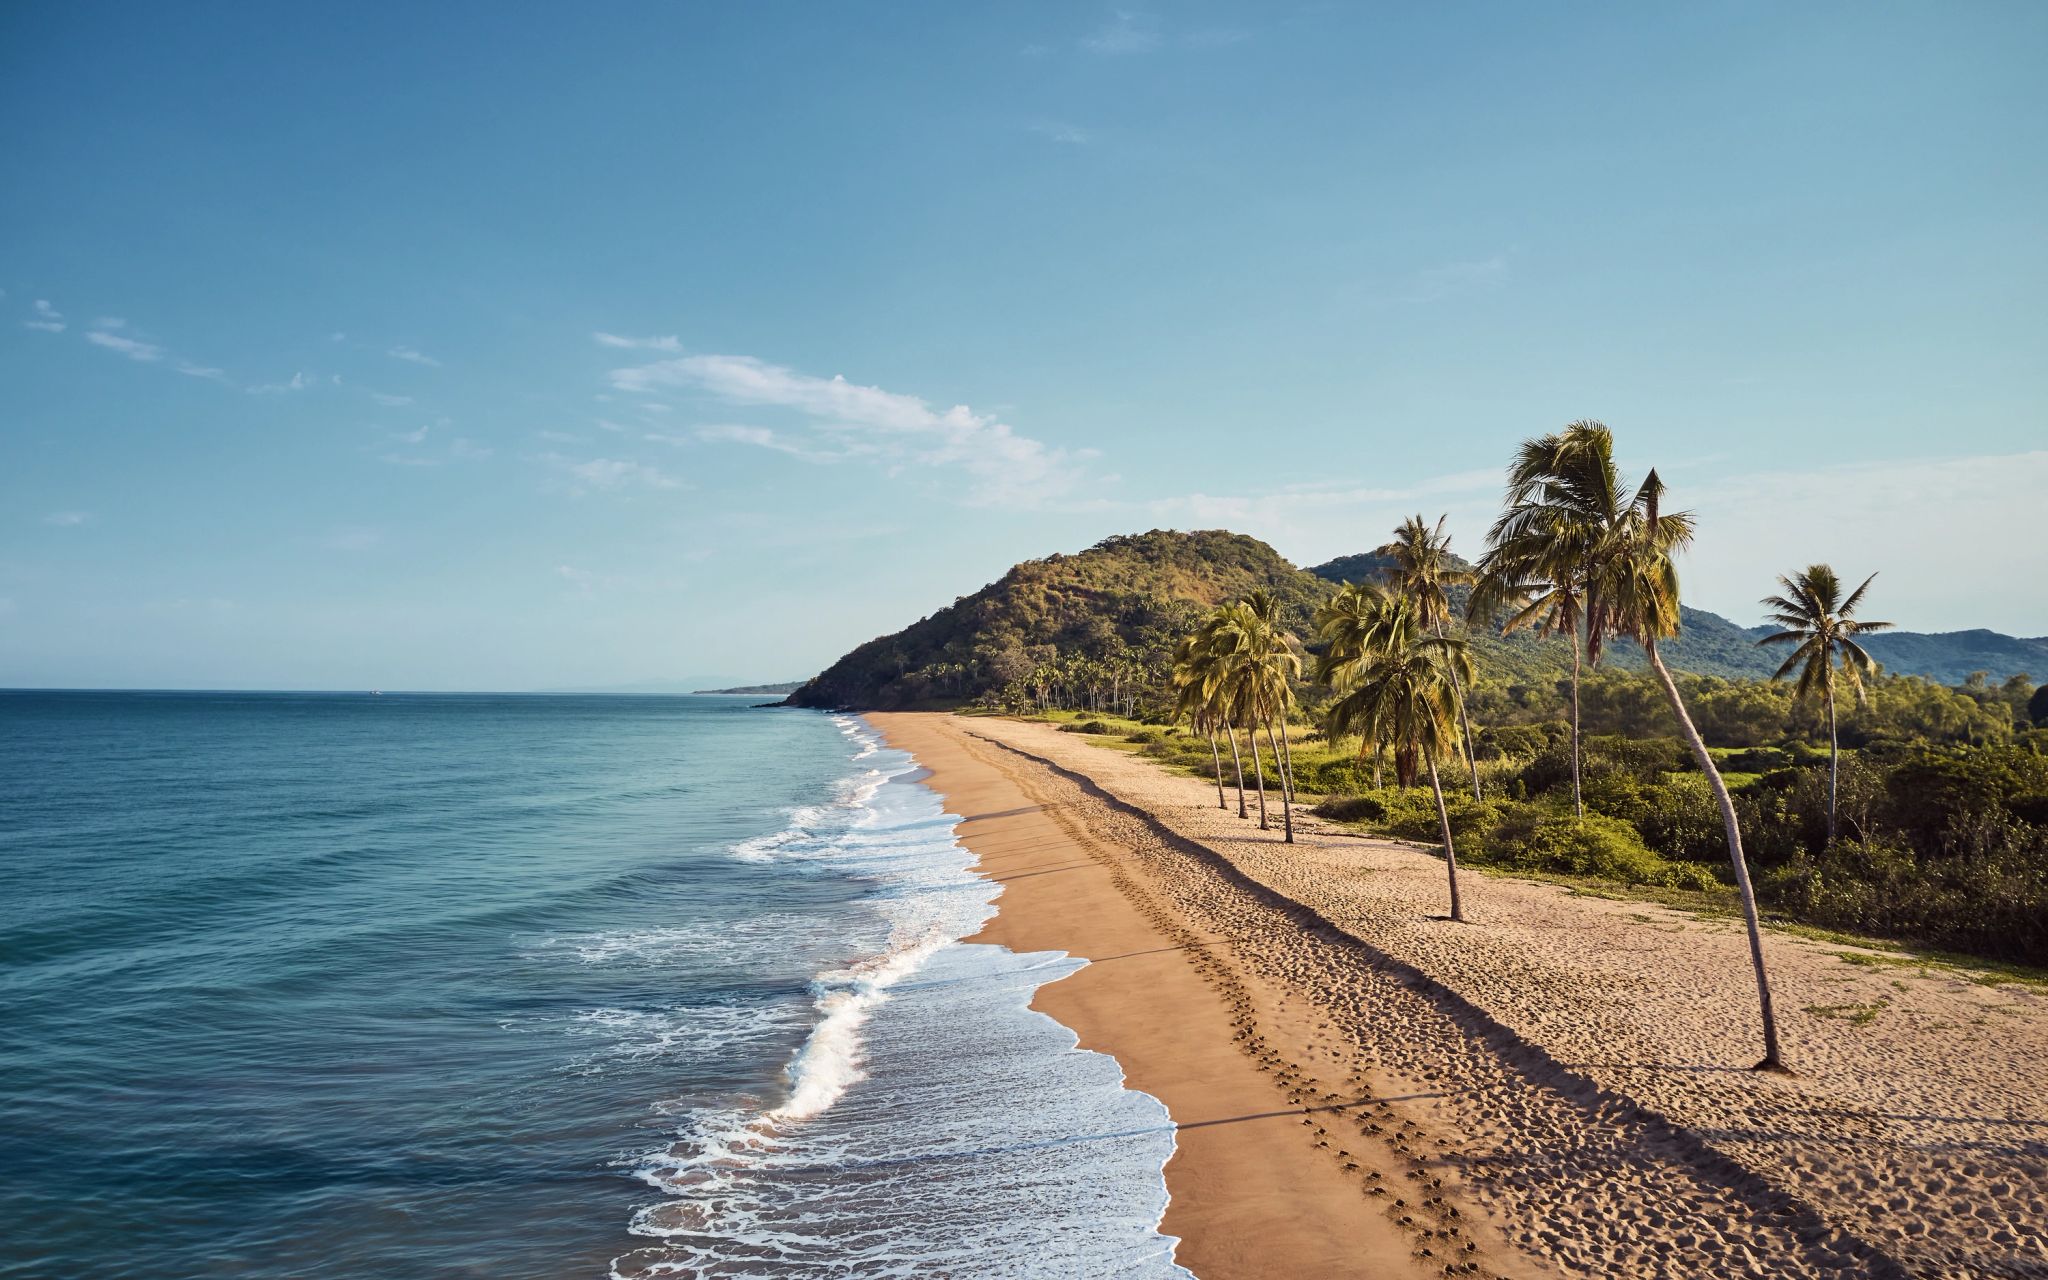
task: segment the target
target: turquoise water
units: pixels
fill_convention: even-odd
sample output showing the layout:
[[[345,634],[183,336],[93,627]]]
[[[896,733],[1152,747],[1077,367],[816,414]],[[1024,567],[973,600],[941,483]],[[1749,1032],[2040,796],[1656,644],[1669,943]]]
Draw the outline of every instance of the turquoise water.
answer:
[[[746,699],[299,694],[0,693],[0,1276],[1172,1276],[1171,1241],[1156,1234],[1171,1134],[1157,1101],[1123,1088],[1117,1066],[1025,1006],[1034,987],[1078,962],[956,942],[988,915],[995,887],[979,878],[913,763],[851,718],[748,708]]]

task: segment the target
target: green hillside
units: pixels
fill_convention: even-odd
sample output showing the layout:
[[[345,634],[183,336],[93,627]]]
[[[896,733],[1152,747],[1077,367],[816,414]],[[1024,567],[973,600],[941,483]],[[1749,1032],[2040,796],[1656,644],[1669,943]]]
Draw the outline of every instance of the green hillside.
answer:
[[[1077,554],[1051,556],[1018,564],[997,581],[898,632],[861,645],[790,696],[791,706],[895,708],[964,702],[1022,677],[1040,664],[1062,658],[1119,659],[1156,671],[1175,642],[1205,609],[1263,587],[1282,598],[1296,632],[1306,632],[1313,609],[1330,590],[1324,581],[1291,565],[1262,541],[1225,531],[1155,532],[1109,538]]]

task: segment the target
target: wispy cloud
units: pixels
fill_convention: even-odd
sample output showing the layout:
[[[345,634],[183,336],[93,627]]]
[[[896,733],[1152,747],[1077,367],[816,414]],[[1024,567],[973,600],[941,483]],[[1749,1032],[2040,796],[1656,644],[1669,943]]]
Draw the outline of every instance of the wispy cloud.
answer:
[[[1120,10],[1104,25],[1082,37],[1080,47],[1086,52],[1106,56],[1119,56],[1145,53],[1156,49],[1161,43],[1159,24],[1151,15]]]
[[[400,433],[394,433],[393,438],[404,443],[413,444],[423,443],[431,430],[432,424],[422,424],[412,431]]]
[[[1222,525],[1277,536],[1315,534],[1335,517],[1340,526],[1360,526],[1361,532],[1353,536],[1373,538],[1374,545],[1385,540],[1375,521],[1402,505],[1490,497],[1499,490],[1503,476],[1498,468],[1451,473],[1402,484],[1374,485],[1348,481],[1308,482],[1250,494],[1212,494],[1200,492],[1135,503],[1153,518],[1205,526]]]
[[[679,352],[683,349],[677,336],[628,337],[600,331],[592,335],[597,344],[611,348]]]
[[[970,478],[964,498],[976,505],[1035,506],[1071,489],[1080,479],[1079,463],[1094,456],[1092,450],[1065,451],[1017,433],[1007,424],[960,404],[940,411],[921,398],[850,382],[842,376],[823,378],[741,355],[692,355],[612,371],[612,386],[622,391],[643,395],[664,388],[695,390],[733,404],[779,408],[797,414],[830,441],[822,451],[855,451],[891,466],[958,470]]]
[[[38,299],[33,302],[34,316],[23,323],[26,328],[47,332],[63,332],[68,327],[64,317],[48,300]]]
[[[394,345],[387,350],[386,354],[391,357],[403,361],[429,367],[441,367],[441,361],[425,354],[413,347],[405,345]]]
[[[409,406],[415,403],[414,398],[410,396],[389,394],[378,392],[370,392],[370,396],[376,403],[388,407],[400,407]]]
[[[302,372],[297,372],[287,381],[279,383],[261,384],[249,386],[246,390],[251,394],[281,394],[301,391],[312,385],[312,381]]]
[[[223,369],[174,356],[160,343],[138,333],[124,317],[106,316],[95,320],[91,328],[83,334],[88,343],[115,352],[140,363],[162,364],[182,375],[215,382],[231,389],[236,385]]]
[[[1085,146],[1093,140],[1090,132],[1076,126],[1055,120],[1039,120],[1026,126],[1027,130],[1051,141],[1062,145]]]
[[[126,328],[126,320],[114,317],[107,317],[96,320],[94,328],[84,335],[88,342],[117,352],[139,362],[154,363],[163,360],[166,351],[160,345],[124,334],[120,330]]]
[[[233,386],[224,370],[216,367],[204,366],[185,360],[180,359],[175,362],[174,367],[180,374],[218,382],[224,385]]]
[[[695,433],[696,439],[710,443],[734,443],[760,448],[811,461],[834,462],[854,456],[853,449],[820,450],[789,439],[767,428],[735,424],[712,424],[698,428]],[[650,435],[648,439],[662,439],[672,443],[681,443],[675,436]]]
[[[635,461],[601,457],[582,460],[555,453],[542,454],[540,460],[572,480],[572,492],[580,493],[589,490],[617,490],[626,488],[677,489],[685,487],[682,483],[656,467]]]
[[[42,518],[44,524],[61,527],[76,527],[90,523],[94,518],[91,512],[79,510],[64,510],[51,513]]]

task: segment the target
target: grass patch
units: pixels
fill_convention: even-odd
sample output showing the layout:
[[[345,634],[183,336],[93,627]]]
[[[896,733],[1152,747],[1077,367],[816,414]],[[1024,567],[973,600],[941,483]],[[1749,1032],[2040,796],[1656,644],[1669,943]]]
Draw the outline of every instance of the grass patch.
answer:
[[[1854,1026],[1866,1026],[1873,1022],[1889,1004],[1889,999],[1881,998],[1876,1002],[1833,1005],[1804,1005],[1804,1011],[1817,1017],[1848,1020]]]

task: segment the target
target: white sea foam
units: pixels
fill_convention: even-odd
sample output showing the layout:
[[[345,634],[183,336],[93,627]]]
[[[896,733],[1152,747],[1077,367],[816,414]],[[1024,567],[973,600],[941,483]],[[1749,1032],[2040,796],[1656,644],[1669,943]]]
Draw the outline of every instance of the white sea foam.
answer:
[[[841,779],[831,804],[795,808],[781,831],[734,845],[732,855],[748,862],[823,865],[873,884],[870,906],[887,926],[886,944],[812,980],[814,1026],[785,1069],[786,1089],[777,1099],[714,1105],[678,1098],[676,1141],[635,1161],[634,1174],[663,1195],[637,1212],[631,1230],[656,1243],[614,1261],[615,1276],[725,1275],[774,1276],[1186,1277],[1156,1226],[1166,1204],[1161,1168],[1173,1149],[1170,1123],[1158,1101],[1126,1089],[1114,1060],[1078,1050],[1072,1033],[1027,1008],[1033,990],[1083,963],[1063,957],[955,945],[990,917],[999,886],[977,875],[937,797],[906,779],[917,765],[855,718],[833,719],[866,768]]]

